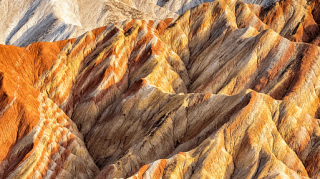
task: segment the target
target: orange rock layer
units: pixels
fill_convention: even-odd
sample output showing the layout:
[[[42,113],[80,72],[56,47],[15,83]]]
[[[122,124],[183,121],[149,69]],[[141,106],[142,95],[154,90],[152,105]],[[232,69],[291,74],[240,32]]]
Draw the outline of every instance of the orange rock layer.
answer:
[[[187,11],[176,20],[155,21],[131,20],[90,31],[75,39],[49,43],[36,43],[24,48],[0,45],[0,147],[0,178],[187,178],[320,178],[320,128],[319,124],[320,68],[320,48],[317,44],[320,20],[319,11],[320,1],[281,1],[265,9],[256,5],[248,5],[239,0],[217,0],[211,3],[205,3]]]

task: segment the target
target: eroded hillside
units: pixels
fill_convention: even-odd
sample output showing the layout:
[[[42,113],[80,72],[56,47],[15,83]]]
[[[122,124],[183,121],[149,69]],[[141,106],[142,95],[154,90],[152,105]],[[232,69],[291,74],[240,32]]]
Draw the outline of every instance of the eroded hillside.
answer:
[[[246,4],[240,0],[217,0],[210,3],[205,3],[188,10],[176,19],[156,20],[128,20],[89,31],[75,39],[53,42],[38,42],[22,48],[11,46],[0,46],[0,178],[185,178],[320,178],[320,112],[319,108],[320,82],[319,11],[320,0],[302,1],[283,0],[267,7]]]

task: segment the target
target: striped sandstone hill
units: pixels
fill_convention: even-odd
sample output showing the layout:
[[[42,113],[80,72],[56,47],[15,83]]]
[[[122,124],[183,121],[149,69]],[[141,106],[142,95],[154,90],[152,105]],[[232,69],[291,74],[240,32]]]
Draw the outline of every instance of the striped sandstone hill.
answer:
[[[320,49],[319,44],[320,0],[304,1],[282,0],[269,6],[249,5],[239,0],[218,0],[202,4],[186,11],[176,19],[156,20],[127,20],[89,31],[74,39],[52,42],[37,42],[24,47],[0,45],[0,178],[274,178],[320,178],[320,102]]]

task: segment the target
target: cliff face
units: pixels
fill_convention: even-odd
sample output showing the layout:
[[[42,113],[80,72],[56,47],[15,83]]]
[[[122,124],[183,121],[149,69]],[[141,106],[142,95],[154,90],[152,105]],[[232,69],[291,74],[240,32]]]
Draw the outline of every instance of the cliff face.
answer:
[[[187,11],[176,19],[156,20],[128,20],[89,31],[75,39],[53,42],[38,42],[23,48],[11,46],[0,46],[0,147],[0,178],[175,178],[320,178],[320,142],[319,111],[320,80],[319,13],[320,1],[281,1],[267,7],[247,4],[239,0],[217,0],[210,3],[205,3]],[[131,0],[123,3],[135,5]]]

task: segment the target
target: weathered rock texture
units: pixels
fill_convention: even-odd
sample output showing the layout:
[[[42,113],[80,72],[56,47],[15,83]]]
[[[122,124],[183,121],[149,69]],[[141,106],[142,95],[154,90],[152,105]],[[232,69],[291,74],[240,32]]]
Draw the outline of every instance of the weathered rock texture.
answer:
[[[1,97],[0,110],[0,168],[0,178],[37,178],[41,177],[78,178],[87,178],[94,177],[99,171],[87,150],[83,140],[83,136],[78,131],[76,126],[64,112],[50,99],[44,94],[33,88],[33,84],[37,81],[40,75],[49,68],[56,59],[61,50],[69,41],[63,41],[55,43],[35,43],[25,48],[21,48],[10,46],[0,46],[0,93]]]
[[[0,0],[0,11],[1,15],[0,22],[0,44],[13,45],[23,47],[35,42],[49,42],[78,37],[84,33],[93,29],[126,20],[136,19],[155,20],[163,20],[167,18],[174,18],[193,7],[206,2],[211,2],[214,0],[93,0],[41,0]],[[277,1],[261,0],[246,0],[243,2],[258,4],[267,7],[275,3]]]
[[[49,43],[36,43],[23,48],[8,46],[0,46],[0,147],[0,178],[94,178],[273,178],[320,178],[320,102],[320,50],[318,39],[319,1],[296,1],[284,0],[266,8],[256,5],[249,5],[239,0],[217,0],[210,3],[205,3],[187,11],[176,19],[156,20],[128,20],[89,31],[75,39]]]
[[[22,47],[38,41],[52,41],[63,40],[69,38],[73,38],[81,35],[87,31],[103,26],[129,19],[164,19],[170,17],[176,17],[176,14],[166,9],[151,3],[144,2],[143,6],[134,6],[131,1],[121,0],[67,0],[69,1],[61,0],[2,0],[0,3],[0,11],[1,15],[0,22],[0,44],[14,45]]]

